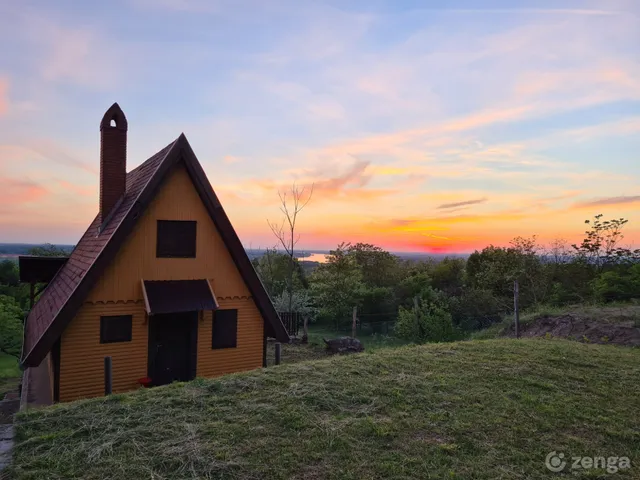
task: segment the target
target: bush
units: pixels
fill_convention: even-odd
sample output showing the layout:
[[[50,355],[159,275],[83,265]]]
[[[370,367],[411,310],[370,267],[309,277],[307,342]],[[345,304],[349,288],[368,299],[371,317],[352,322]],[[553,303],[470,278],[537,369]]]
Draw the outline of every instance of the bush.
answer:
[[[418,302],[417,308],[409,309],[400,307],[394,331],[396,335],[407,340],[419,343],[430,342],[440,342],[453,341],[460,338],[460,331],[453,324],[452,318],[438,292],[428,290]]]
[[[449,300],[449,309],[451,313],[454,325],[465,331],[479,330],[501,321],[504,308],[504,302],[494,296],[491,291],[482,289],[470,289],[465,291],[459,297],[451,297]]]
[[[621,301],[629,300],[632,298],[640,297],[640,264],[636,264],[630,268],[622,270],[617,269],[601,273],[591,282],[596,300],[604,302]]]
[[[12,297],[0,295],[0,351],[19,358],[21,353],[23,329],[22,323],[23,311]]]

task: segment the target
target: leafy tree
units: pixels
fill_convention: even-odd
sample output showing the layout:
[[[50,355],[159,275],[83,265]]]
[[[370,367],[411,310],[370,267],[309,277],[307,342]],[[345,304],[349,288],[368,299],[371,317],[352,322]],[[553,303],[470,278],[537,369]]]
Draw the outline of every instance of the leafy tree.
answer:
[[[316,310],[313,304],[312,298],[307,290],[296,290],[293,295],[293,299],[289,300],[288,293],[285,289],[281,294],[277,296],[273,299],[273,303],[277,311],[282,312],[288,311],[287,309],[290,303],[292,306],[293,312],[298,312],[307,317],[312,318],[315,316]]]
[[[0,284],[11,286],[17,286],[19,283],[19,271],[17,262],[10,260],[2,260],[0,263]]]
[[[377,246],[363,243],[358,243],[354,245],[347,244],[346,248],[349,255],[353,256],[356,263],[360,268],[362,273],[362,280],[365,285],[372,287],[388,287],[392,286],[399,280],[400,272],[398,257]]]
[[[626,261],[637,261],[640,257],[640,249],[632,250],[618,246],[624,238],[622,231],[628,220],[623,218],[608,220],[602,220],[603,214],[598,214],[591,220],[585,220],[585,224],[589,225],[590,229],[585,232],[585,237],[580,244],[573,244],[572,247],[580,258],[584,259],[589,263],[594,265],[599,269],[606,265],[619,263]]]
[[[464,280],[466,261],[460,258],[452,258],[446,257],[440,262],[433,265],[429,273],[431,280],[431,285],[436,289],[444,292],[449,295],[459,295],[462,291],[464,287]]]
[[[0,351],[19,358],[21,352],[23,329],[23,311],[17,303],[14,298],[4,295],[0,295]]]
[[[352,308],[361,304],[364,287],[361,271],[353,256],[348,254],[348,244],[342,243],[328,255],[327,262],[318,266],[310,278],[310,291],[318,312],[319,321],[331,321],[337,330],[342,323],[346,323],[351,317]]]
[[[279,252],[274,248],[267,249],[265,253],[259,257],[255,258],[252,262],[266,289],[272,299],[281,295],[283,291],[287,290],[287,286],[289,279],[290,258],[286,254]],[[307,287],[307,280],[298,260],[294,259],[294,274],[292,278],[293,292]],[[282,309],[279,311],[289,311],[289,306],[281,305]]]

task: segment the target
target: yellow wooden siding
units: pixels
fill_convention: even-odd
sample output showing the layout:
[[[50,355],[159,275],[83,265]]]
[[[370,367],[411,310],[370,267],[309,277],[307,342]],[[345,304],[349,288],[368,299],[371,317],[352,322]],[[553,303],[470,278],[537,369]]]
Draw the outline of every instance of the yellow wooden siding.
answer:
[[[205,312],[204,319],[199,322],[197,376],[204,377],[212,377],[234,372],[248,370],[261,367],[263,363],[263,332],[264,324],[260,314],[252,298],[241,298],[225,299],[219,298],[220,309],[238,309],[237,347],[226,349],[212,349],[212,312]]]
[[[168,280],[209,279],[222,308],[238,308],[238,347],[234,349],[211,350],[211,312],[205,312],[205,319],[198,322],[198,352],[197,375],[206,377],[262,367],[263,343],[263,320],[243,280],[188,175],[184,167],[180,166],[170,174],[109,267],[105,270],[76,316],[62,334],[60,370],[60,401],[67,401],[80,398],[100,396],[104,393],[103,357],[109,355],[113,357],[113,392],[122,392],[138,388],[137,380],[147,375],[148,326],[145,317],[141,280]],[[197,220],[196,259],[156,258],[156,236],[157,220]],[[100,315],[133,315],[132,342],[99,344]]]
[[[139,220],[135,228],[135,233],[125,243],[110,266],[106,270],[87,299],[89,301],[112,301],[142,298],[140,280],[162,280],[211,279],[216,296],[224,297],[241,296],[249,296],[249,291],[244,282],[205,207],[197,193],[185,168],[181,166],[170,174],[149,207]],[[196,258],[156,258],[157,220],[197,220]]]
[[[62,337],[60,363],[60,401],[68,401],[80,398],[100,396],[104,394],[104,356],[112,356],[113,388],[114,393],[124,392],[139,388],[137,380],[147,375],[148,327],[143,302],[126,302],[128,303],[84,304],[74,319],[66,329]],[[132,341],[100,344],[100,317],[107,315],[132,315]]]

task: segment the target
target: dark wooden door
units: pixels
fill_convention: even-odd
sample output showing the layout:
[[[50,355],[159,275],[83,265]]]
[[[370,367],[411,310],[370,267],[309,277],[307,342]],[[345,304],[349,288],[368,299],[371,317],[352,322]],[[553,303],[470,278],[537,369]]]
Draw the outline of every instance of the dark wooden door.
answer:
[[[149,339],[149,375],[152,380],[153,385],[163,385],[178,381],[186,381],[195,379],[197,355],[197,312],[165,314],[153,315],[150,320]]]

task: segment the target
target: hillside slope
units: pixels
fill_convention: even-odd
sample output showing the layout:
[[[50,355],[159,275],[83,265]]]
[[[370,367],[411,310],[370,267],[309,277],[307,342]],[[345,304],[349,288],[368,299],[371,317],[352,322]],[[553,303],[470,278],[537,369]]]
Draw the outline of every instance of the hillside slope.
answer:
[[[20,479],[63,478],[109,479],[250,478],[362,479],[387,478],[533,479],[551,477],[544,463],[548,452],[558,451],[570,456],[628,456],[635,465],[617,472],[616,478],[640,478],[640,389],[638,385],[640,350],[556,340],[513,340],[505,339],[390,349],[368,354],[280,366],[214,380],[201,380],[101,399],[64,404],[18,416],[13,475]],[[594,479],[596,471],[581,469],[572,473]]]

